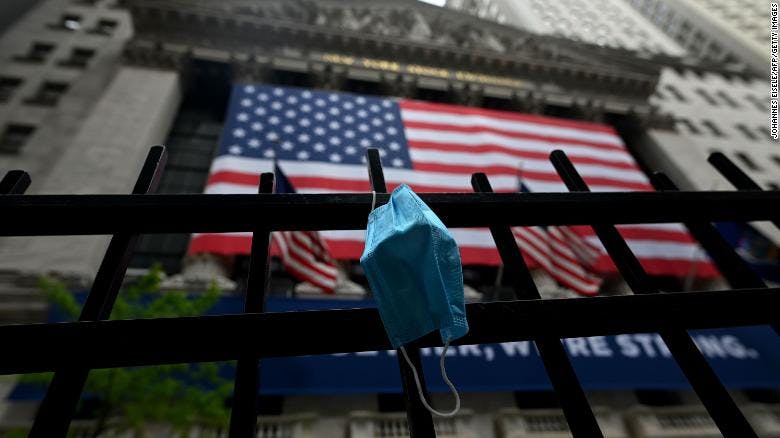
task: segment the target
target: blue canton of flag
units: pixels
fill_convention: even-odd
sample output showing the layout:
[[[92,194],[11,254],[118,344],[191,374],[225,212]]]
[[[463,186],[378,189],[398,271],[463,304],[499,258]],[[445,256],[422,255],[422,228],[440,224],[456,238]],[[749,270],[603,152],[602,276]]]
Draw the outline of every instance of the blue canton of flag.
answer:
[[[233,95],[219,154],[256,158],[321,162],[340,164],[365,164],[365,149],[373,147],[378,148],[386,166],[398,168],[411,168],[411,161],[404,137],[399,105],[391,100],[378,98],[300,89],[246,85]]]

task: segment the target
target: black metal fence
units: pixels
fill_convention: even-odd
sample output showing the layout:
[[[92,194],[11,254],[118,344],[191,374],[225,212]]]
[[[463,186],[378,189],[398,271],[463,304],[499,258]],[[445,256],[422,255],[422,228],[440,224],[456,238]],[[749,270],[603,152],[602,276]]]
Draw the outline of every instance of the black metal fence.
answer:
[[[151,150],[131,195],[22,195],[31,179],[22,171],[10,171],[0,183],[0,236],[114,234],[77,323],[9,325],[0,327],[3,348],[0,375],[48,371],[56,372],[37,414],[30,437],[65,437],[90,369],[98,368],[230,360],[237,360],[230,437],[254,437],[261,358],[391,349],[376,309],[263,313],[268,284],[269,238],[273,230],[364,229],[372,194],[272,194],[273,174],[261,174],[258,195],[153,195],[165,163],[165,148],[157,146]],[[711,222],[769,220],[780,226],[780,191],[765,192],[722,154],[713,154],[709,160],[739,191],[680,192],[665,174],[653,174],[652,182],[658,192],[593,193],[563,152],[552,152],[551,161],[571,193],[493,193],[486,175],[478,173],[471,178],[475,193],[420,194],[449,227],[489,227],[514,289],[516,301],[467,304],[471,331],[454,345],[534,340],[574,437],[603,436],[560,338],[658,331],[694,390],[725,437],[743,438],[757,436],[687,332],[691,329],[766,324],[776,325],[780,291],[765,285],[714,228]],[[139,233],[249,231],[254,231],[244,314],[212,316],[107,321]],[[543,300],[540,295],[512,235],[509,226],[591,225],[634,295],[570,299]],[[661,294],[616,229],[614,224],[683,222],[721,271],[733,290]],[[418,398],[409,366],[399,360],[411,437],[435,437],[432,418]],[[378,151],[368,150],[368,174],[379,203],[388,202]],[[440,346],[440,339],[432,333],[413,343],[408,350],[414,366],[420,367],[419,347]]]

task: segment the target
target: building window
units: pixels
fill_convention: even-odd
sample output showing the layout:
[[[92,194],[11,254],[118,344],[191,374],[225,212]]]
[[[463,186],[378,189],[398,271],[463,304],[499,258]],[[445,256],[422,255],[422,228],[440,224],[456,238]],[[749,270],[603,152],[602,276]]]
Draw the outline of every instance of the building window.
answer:
[[[765,111],[768,109],[767,103],[763,101],[754,95],[752,94],[747,94],[746,96],[745,94],[745,99],[752,103],[758,110]]]
[[[29,104],[47,106],[52,106],[56,105],[60,98],[68,90],[68,84],[63,82],[45,81],[38,90],[36,94],[25,100],[25,103]]]
[[[743,64],[736,55],[732,53],[728,53],[723,59],[723,63],[728,66],[734,66],[736,67],[743,66]]]
[[[706,53],[706,57],[713,59],[711,60],[716,60],[722,57],[724,53],[723,47],[714,42],[710,42],[705,51]]]
[[[63,14],[60,18],[56,23],[52,23],[47,26],[51,29],[69,31],[75,31],[81,28],[81,16],[73,14]]]
[[[0,103],[9,101],[15,91],[23,82],[21,78],[13,77],[8,77],[4,76],[0,78]]]
[[[28,53],[24,55],[18,55],[13,58],[17,61],[39,63],[44,62],[49,54],[53,51],[55,46],[52,44],[48,43],[34,42],[28,51]]]
[[[683,21],[680,25],[677,35],[680,40],[682,40],[686,39],[687,35],[692,31],[692,27],[690,23],[686,21]]]
[[[696,53],[700,53],[705,43],[704,35],[700,31],[696,31],[693,35],[689,47],[692,52]]]
[[[673,95],[678,101],[683,102],[687,102],[687,100],[680,92],[677,88],[672,85],[666,84],[663,88]]]
[[[687,132],[688,133],[696,135],[700,134],[701,132],[690,120],[684,119],[680,118],[682,119],[677,119],[676,122],[679,131],[679,126],[684,126]]]
[[[701,88],[697,88],[696,91],[707,103],[713,106],[717,106],[717,102],[712,96],[711,97],[707,91]]]
[[[711,134],[717,137],[723,137],[723,133],[713,122],[709,120],[706,120],[702,122],[703,127],[704,126],[709,130]]]
[[[118,25],[118,21],[107,19],[100,19],[94,27],[88,32],[90,33],[109,36],[113,34]]]
[[[60,60],[58,64],[63,67],[82,68],[86,68],[89,61],[95,54],[95,50],[91,49],[83,48],[74,48],[71,52],[69,57],[65,59]]]
[[[770,141],[774,141],[774,139],[772,138],[770,133],[768,127],[759,125],[757,128],[757,132],[759,132],[761,136],[765,137],[766,139]]]
[[[757,140],[758,136],[753,132],[752,132],[750,128],[743,124],[738,124],[734,126],[747,138],[751,140]]]
[[[736,152],[735,155],[745,166],[751,170],[756,171],[757,171],[761,170],[759,166],[746,154],[742,152]]]
[[[208,171],[218,144],[221,132],[222,122],[219,117],[215,117],[212,111],[204,111],[192,105],[180,111],[165,142],[169,154],[165,172],[160,182],[159,193],[201,193],[208,177]],[[186,234],[150,234],[142,236],[137,245],[131,266],[147,267],[156,262],[160,262],[168,273],[180,271],[182,258],[186,252],[190,236]]]
[[[24,145],[35,130],[34,126],[22,124],[7,124],[0,138],[0,154],[16,154]]]
[[[739,108],[739,106],[735,100],[733,99],[727,94],[723,91],[721,90],[716,93],[720,99],[733,108]]]

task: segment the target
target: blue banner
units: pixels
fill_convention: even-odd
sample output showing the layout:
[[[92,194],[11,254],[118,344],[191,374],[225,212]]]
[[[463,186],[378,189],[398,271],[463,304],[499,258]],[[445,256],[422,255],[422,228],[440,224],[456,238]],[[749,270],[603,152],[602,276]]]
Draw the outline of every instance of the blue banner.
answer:
[[[562,341],[585,388],[591,390],[665,389],[688,389],[689,385],[658,334],[625,334],[624,335],[566,339]],[[401,392],[401,386],[395,351],[369,351],[354,353],[271,359],[263,360],[261,366],[262,392],[266,394],[315,394]],[[533,342],[519,342],[451,347],[446,362],[449,376],[461,391],[499,391],[552,389]],[[726,329],[691,331],[693,339],[728,388],[780,388],[780,338],[768,326],[757,326]],[[311,309],[373,307],[371,301],[293,300],[271,299],[268,304],[268,311],[287,311],[300,308]],[[439,374],[438,361],[442,348],[426,348],[421,351],[429,389],[434,392],[447,392]]]
[[[689,390],[689,385],[658,334],[622,334],[624,335],[563,339],[563,344],[585,389],[594,390],[666,389],[671,390]],[[270,359],[261,360],[261,393],[283,395],[400,392],[401,388],[397,359],[394,351],[368,351],[364,352]],[[448,374],[460,391],[503,391],[552,389],[533,341],[518,342],[450,347],[446,361]],[[780,388],[780,338],[767,325],[726,329],[691,331],[693,338],[724,384],[731,389],[750,388]],[[266,305],[269,312],[345,308],[375,307],[372,301],[319,300],[271,298]],[[442,348],[426,348],[421,351],[429,391],[446,392],[446,388],[439,374],[438,361]],[[223,298],[208,314],[242,313],[242,297],[232,296]],[[20,384],[11,395],[12,399],[40,399],[45,388]],[[54,313],[52,320],[60,320]],[[265,335],[257,332],[258,339]]]

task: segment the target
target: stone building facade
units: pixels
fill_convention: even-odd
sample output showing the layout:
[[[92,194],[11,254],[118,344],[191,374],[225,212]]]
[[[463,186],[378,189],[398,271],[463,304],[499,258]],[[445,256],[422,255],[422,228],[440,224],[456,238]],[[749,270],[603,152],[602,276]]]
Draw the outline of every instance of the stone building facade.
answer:
[[[636,151],[651,167],[664,170],[682,187],[693,190],[728,190],[733,188],[712,166],[703,165],[711,152],[722,152],[737,164],[767,190],[780,190],[780,157],[777,140],[772,139],[769,132],[769,107],[767,81],[755,76],[730,72],[681,66],[673,67],[663,68],[658,88],[649,101],[662,113],[674,115],[675,130],[657,129],[648,129],[646,139]],[[776,244],[780,244],[780,232],[772,224],[759,222],[752,225]]]
[[[770,15],[770,2],[747,0],[680,0],[671,2],[655,0],[627,0],[633,7],[686,49],[691,57],[708,62],[735,66],[746,65],[756,74],[766,77],[769,71]]]
[[[553,35],[576,41],[583,41],[596,45],[630,50],[640,53],[673,56],[681,56],[685,54],[685,50],[663,32],[643,17],[624,0],[610,0],[595,2],[584,0],[570,0],[551,2],[540,0],[449,0],[446,5],[452,8],[466,11],[482,18],[491,19],[506,25],[515,26],[540,35]]]
[[[165,0],[85,1],[45,0],[0,38],[0,127],[0,173],[15,168],[29,170],[34,181],[29,193],[128,193],[149,146],[160,143],[168,145],[170,159],[160,190],[165,193],[201,193],[219,137],[232,81],[250,81],[405,97],[611,123],[635,152],[649,137],[659,139],[687,126],[661,113],[665,111],[681,114],[659,82],[684,80],[631,51],[632,45],[597,45],[545,35],[460,12],[408,0],[391,2],[348,0],[189,1]],[[36,276],[52,272],[77,285],[88,285],[105,250],[106,238],[98,237],[0,239],[0,309],[5,309],[3,322],[42,318],[42,303],[30,300]],[[401,397],[392,394],[267,397],[261,422],[295,437],[402,436],[404,425]],[[565,421],[548,393],[467,393],[462,415],[438,425],[455,437],[543,436],[551,430],[566,433]],[[649,436],[662,416],[685,419],[704,436],[719,436],[690,393],[670,395],[684,405],[657,411],[645,405],[658,394],[595,391],[589,394],[611,436]],[[219,275],[242,270],[214,260],[182,260],[188,236],[148,236],[139,245],[132,265],[141,268],[160,260],[171,274],[192,269]],[[35,404],[0,404],[0,419],[18,421],[30,420]],[[668,54],[679,49],[667,40],[648,50]],[[742,95],[759,93],[750,83],[743,85]],[[694,82],[681,92],[696,97]],[[434,396],[441,406],[449,403],[448,395]],[[741,404],[753,400],[746,394],[736,394]],[[743,96],[727,92],[742,105]],[[755,121],[748,125],[760,139]],[[740,136],[736,123],[729,133]],[[691,124],[705,121],[690,115]],[[766,177],[767,184],[780,178]]]
[[[45,1],[5,34],[0,43],[6,56],[0,69],[5,79],[6,100],[0,107],[0,123],[4,126],[1,171],[19,168],[28,170],[34,179],[29,193],[127,193],[149,145],[166,142],[171,157],[160,189],[161,193],[200,193],[221,127],[231,81],[244,80],[398,96],[599,121],[621,119],[633,124],[659,121],[647,101],[658,79],[658,70],[649,65],[636,64],[628,52],[579,43],[570,44],[411,0],[390,5],[383,2],[266,2],[250,6],[241,2],[189,2],[187,7],[168,1],[75,2]],[[107,243],[104,237],[0,238],[0,269],[10,281],[51,271],[84,286],[94,273]],[[144,237],[132,265],[142,267],[159,260],[169,272],[179,272],[188,236]]]
[[[25,168],[32,176],[33,182],[28,193],[122,193],[130,190],[148,145],[163,141],[168,129],[161,117],[166,110],[171,118],[177,107],[175,74],[124,66],[120,62],[124,47],[132,34],[132,24],[128,12],[107,1],[46,1],[39,4],[5,32],[0,40],[0,80],[3,84],[0,108],[0,171]],[[104,237],[57,237],[53,238],[0,238],[0,274],[3,282],[1,311],[27,313],[39,310],[39,303],[30,302],[29,287],[41,273],[54,272],[82,285],[93,276],[107,242]]]

